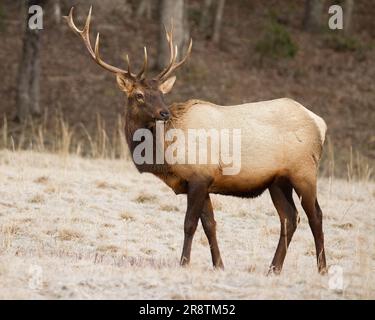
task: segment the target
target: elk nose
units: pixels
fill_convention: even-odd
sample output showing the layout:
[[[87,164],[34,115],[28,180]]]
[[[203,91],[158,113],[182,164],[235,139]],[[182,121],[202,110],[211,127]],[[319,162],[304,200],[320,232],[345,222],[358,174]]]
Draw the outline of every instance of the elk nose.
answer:
[[[170,115],[169,111],[160,111],[160,113],[159,113],[162,119],[164,120],[168,120],[170,116]]]

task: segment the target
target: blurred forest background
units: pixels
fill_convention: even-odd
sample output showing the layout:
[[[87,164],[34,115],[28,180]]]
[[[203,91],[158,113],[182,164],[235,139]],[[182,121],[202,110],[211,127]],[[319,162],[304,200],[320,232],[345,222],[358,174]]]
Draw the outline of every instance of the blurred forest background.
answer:
[[[90,58],[82,42],[67,26],[61,15],[67,15],[71,6],[75,6],[75,21],[79,27],[83,27],[90,5],[94,7],[91,31],[92,42],[98,30],[101,34],[101,57],[112,64],[123,68],[125,54],[129,54],[133,67],[140,68],[143,61],[143,46],[147,46],[153,73],[164,65],[168,53],[163,24],[167,25],[173,16],[176,41],[182,53],[191,36],[194,41],[192,55],[188,62],[177,74],[178,80],[172,93],[168,98],[169,102],[197,98],[225,105],[287,97],[293,98],[325,119],[329,128],[322,168],[323,175],[370,179],[375,161],[375,6],[372,0],[344,0],[340,1],[322,0],[234,0],[84,0],[0,0],[0,126],[0,147],[12,149],[33,149],[79,154],[96,157],[120,157],[126,154],[122,130],[123,122],[124,96],[118,89],[113,75],[102,71]],[[32,31],[25,26],[28,16],[27,8],[34,3],[44,8],[44,29],[39,31]],[[338,3],[344,8],[344,30],[329,30],[328,25],[328,7]]]

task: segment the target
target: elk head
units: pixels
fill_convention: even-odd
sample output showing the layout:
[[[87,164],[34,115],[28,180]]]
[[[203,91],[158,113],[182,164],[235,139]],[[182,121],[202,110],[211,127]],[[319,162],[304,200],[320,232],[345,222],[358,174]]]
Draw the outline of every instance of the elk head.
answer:
[[[101,59],[99,52],[100,39],[99,32],[97,35],[94,50],[92,47],[89,34],[92,8],[90,8],[83,30],[78,29],[73,20],[73,6],[69,14],[66,18],[69,26],[73,31],[81,37],[88,51],[95,62],[104,69],[115,74],[118,86],[126,94],[128,101],[128,108],[142,120],[147,121],[161,120],[165,121],[169,119],[170,115],[168,108],[164,101],[164,95],[170,92],[175,82],[176,77],[170,75],[186,61],[191,52],[192,46],[192,40],[191,40],[186,54],[180,62],[176,62],[178,53],[177,47],[173,43],[173,27],[169,32],[166,28],[166,37],[169,45],[170,53],[170,59],[167,67],[158,75],[151,79],[146,79],[146,75],[148,62],[146,46],[144,49],[144,61],[143,66],[140,72],[136,74],[131,72],[130,64],[128,55],[126,56],[127,64],[127,70],[112,66]]]

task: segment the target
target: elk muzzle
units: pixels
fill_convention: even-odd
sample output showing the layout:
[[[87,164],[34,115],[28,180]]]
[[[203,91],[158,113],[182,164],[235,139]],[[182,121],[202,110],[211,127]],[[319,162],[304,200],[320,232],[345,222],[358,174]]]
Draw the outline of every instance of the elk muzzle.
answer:
[[[170,112],[167,110],[161,110],[159,113],[159,117],[161,117],[157,119],[160,120],[166,121],[170,119]]]

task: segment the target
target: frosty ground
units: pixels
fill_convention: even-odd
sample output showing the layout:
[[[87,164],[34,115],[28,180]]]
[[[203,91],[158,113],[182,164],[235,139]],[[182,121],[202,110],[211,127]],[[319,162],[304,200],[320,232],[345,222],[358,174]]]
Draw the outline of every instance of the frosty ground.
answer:
[[[185,195],[177,196],[158,179],[148,174],[140,175],[130,162],[122,160],[93,160],[70,156],[53,155],[41,153],[0,151],[0,299],[45,299],[222,299],[336,299],[375,299],[375,184],[367,181],[349,182],[332,177],[319,179],[319,197],[324,216],[327,260],[331,273],[325,276],[317,275],[313,238],[303,211],[298,204],[301,220],[288,252],[281,276],[266,276],[279,237],[279,220],[267,191],[257,199],[243,199],[220,196],[212,196],[218,227],[218,238],[226,271],[214,271],[211,266],[208,243],[200,225],[193,242],[191,267],[182,268],[178,265],[183,238],[183,223],[186,204]]]

